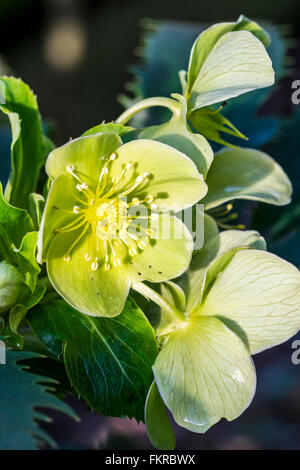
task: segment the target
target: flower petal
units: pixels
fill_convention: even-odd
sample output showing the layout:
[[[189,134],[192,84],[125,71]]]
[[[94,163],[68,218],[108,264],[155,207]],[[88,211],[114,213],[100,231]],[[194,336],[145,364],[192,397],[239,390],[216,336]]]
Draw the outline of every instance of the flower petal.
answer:
[[[129,264],[130,274],[133,280],[146,280],[152,282],[162,282],[179,276],[188,268],[193,250],[193,239],[188,229],[177,217],[166,214],[161,214],[155,224],[156,228],[155,237],[151,239],[143,238],[140,239],[145,243],[145,248],[133,258],[131,264]]]
[[[102,157],[109,157],[122,143],[120,137],[115,133],[98,133],[98,134],[86,136],[75,139],[56,149],[50,153],[46,163],[46,173],[53,179],[62,174],[65,174],[67,166],[74,166],[79,175],[86,180],[90,184],[97,181],[99,175],[105,161]]]
[[[188,156],[195,164],[200,172],[206,177],[208,171],[213,159],[213,151],[206,138],[199,134],[194,133],[190,131],[187,125],[187,104],[185,98],[177,94],[171,95],[178,100],[178,113],[173,115],[171,119],[166,123],[159,125],[147,127],[140,134],[140,138],[155,140],[167,144]]]
[[[253,397],[256,383],[255,369],[248,351],[242,340],[224,325],[220,320],[214,318],[196,317],[185,327],[171,335],[159,354],[153,367],[156,382],[160,393],[165,403],[172,413],[175,420],[179,425],[194,432],[203,433],[223,417],[230,421],[236,418],[247,408]]]
[[[199,35],[194,44],[191,51],[189,63],[187,89],[188,93],[189,93],[199,73],[204,62],[219,39],[225,34],[232,31],[246,30],[251,32],[260,40],[261,40],[265,47],[268,47],[271,41],[268,33],[257,23],[249,19],[243,15],[241,15],[236,22],[226,22],[215,24],[208,28]]]
[[[284,205],[289,203],[292,191],[291,184],[287,176],[283,170],[273,159],[263,152],[253,149],[241,149],[225,149],[217,153],[209,171],[206,181],[210,190],[202,202],[205,204],[206,209],[212,208],[232,199],[243,199],[256,200],[276,205]]]
[[[297,268],[291,264],[268,252],[253,250],[245,250],[237,252],[225,269],[218,275],[208,293],[204,303],[201,307],[201,315],[215,315],[221,317],[234,329],[240,330],[247,339],[252,354],[256,353],[281,343],[293,336],[300,328],[300,274]]]
[[[104,248],[102,243],[99,243],[98,251],[96,254],[94,234],[87,233],[78,243],[71,253],[69,262],[63,259],[70,247],[79,235],[79,231],[75,232],[62,233],[56,236],[52,242],[49,249],[47,259],[47,268],[49,278],[52,284],[61,296],[72,306],[83,313],[94,316],[113,317],[120,314],[124,306],[129,291],[130,281],[126,275],[126,268],[122,265],[117,268],[113,265],[109,271],[105,270],[101,263],[101,248],[104,256]],[[91,263],[95,256],[99,256],[99,268],[95,271],[91,269]],[[85,259],[86,254],[90,255],[92,259],[88,263]]]
[[[224,34],[214,46],[204,62],[196,79],[193,84],[189,101],[189,107],[195,109],[224,101],[250,91],[260,88],[271,86],[274,82],[274,72],[272,67],[272,63],[263,44],[253,34],[248,31],[235,31]]]
[[[227,263],[236,252],[235,248],[249,246],[259,249],[265,249],[266,245],[264,239],[260,236],[258,232],[252,231],[226,230],[215,236],[208,241],[201,250],[194,253],[189,269],[180,280],[179,283],[186,295],[186,311],[189,312],[197,306],[201,300],[207,279],[207,273],[210,269],[210,274],[209,279],[213,278],[213,276],[216,270],[216,266],[220,266],[218,259],[227,251],[226,262],[221,260],[222,266]]]
[[[118,158],[112,163],[110,172],[111,176],[119,176],[123,168],[127,163],[132,162],[135,166],[136,174],[141,175],[146,172],[150,173],[151,177],[145,191],[154,197],[157,205],[165,210],[180,210],[193,205],[207,193],[207,186],[192,160],[182,153],[175,149],[165,144],[150,140],[142,140],[132,141],[121,146],[117,152]],[[132,196],[139,197],[142,190],[138,188],[130,194]]]
[[[52,183],[48,194],[38,236],[38,241],[37,245],[38,251],[37,260],[41,264],[46,255],[48,247],[55,235],[54,231],[60,227],[62,227],[76,220],[77,215],[74,212],[73,214],[65,211],[71,211],[76,202],[75,189],[75,184],[70,174],[60,174]]]

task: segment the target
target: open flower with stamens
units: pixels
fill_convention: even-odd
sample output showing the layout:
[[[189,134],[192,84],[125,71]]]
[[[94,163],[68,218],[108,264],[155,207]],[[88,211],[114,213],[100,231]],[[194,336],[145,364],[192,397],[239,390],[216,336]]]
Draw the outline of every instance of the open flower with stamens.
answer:
[[[192,206],[206,194],[207,186],[191,160],[180,152],[162,143],[144,140],[133,141],[123,145],[119,136],[114,133],[103,133],[76,139],[53,151],[47,159],[46,170],[52,180],[39,236],[39,259],[46,258],[49,278],[55,288],[67,302],[82,312],[92,315],[113,317],[121,313],[132,282],[144,280],[159,282],[176,277],[188,268],[193,247],[191,235],[183,223],[171,213]]]

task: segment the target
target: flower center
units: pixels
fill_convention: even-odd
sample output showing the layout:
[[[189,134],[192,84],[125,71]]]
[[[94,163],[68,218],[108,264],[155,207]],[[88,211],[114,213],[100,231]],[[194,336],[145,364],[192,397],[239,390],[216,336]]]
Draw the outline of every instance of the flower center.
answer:
[[[150,173],[136,174],[131,161],[121,170],[119,177],[110,177],[110,164],[118,157],[114,152],[105,162],[100,173],[96,186],[92,190],[79,174],[74,166],[65,168],[76,182],[76,193],[75,197],[76,203],[71,210],[62,210],[75,215],[72,222],[56,230],[55,233],[67,232],[81,229],[80,233],[65,255],[64,260],[68,262],[71,258],[71,253],[82,238],[90,231],[94,239],[96,253],[86,253],[83,258],[91,264],[91,269],[95,271],[102,266],[107,270],[111,269],[112,265],[116,267],[121,266],[125,259],[132,258],[145,249],[147,239],[152,238],[154,234],[154,229],[150,228],[151,220],[158,217],[157,212],[158,208],[154,202],[154,197],[146,193],[146,189]],[[134,190],[143,191],[143,198],[131,197]]]

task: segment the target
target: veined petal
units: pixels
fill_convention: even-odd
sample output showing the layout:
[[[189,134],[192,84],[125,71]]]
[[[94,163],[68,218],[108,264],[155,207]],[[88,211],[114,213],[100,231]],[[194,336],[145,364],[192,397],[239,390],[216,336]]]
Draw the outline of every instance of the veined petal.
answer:
[[[203,201],[207,210],[233,199],[245,199],[256,200],[276,205],[284,205],[290,202],[291,194],[292,190],[290,181],[281,167],[268,155],[260,151],[253,149],[228,149],[226,148],[217,153],[212,164],[206,180],[209,190]]]
[[[118,158],[111,163],[110,175],[118,177],[126,164],[132,162],[137,176],[149,172],[151,176],[145,189],[139,187],[129,194],[131,196],[140,197],[143,192],[152,195],[155,203],[159,206],[159,209],[180,211],[185,208],[193,205],[207,193],[207,187],[202,175],[198,171],[193,161],[184,154],[173,148],[165,144],[151,140],[142,140],[132,141],[121,146],[117,151]]]
[[[66,167],[74,167],[78,175],[84,178],[85,181],[90,184],[96,183],[101,170],[105,162],[105,158],[108,158],[122,143],[120,137],[115,133],[98,133],[98,134],[86,136],[75,139],[52,151],[49,156],[46,163],[46,173],[53,179],[62,174],[67,174]]]
[[[225,34],[232,31],[236,31],[245,30],[249,31],[253,34],[263,43],[265,47],[268,47],[271,41],[267,32],[257,23],[249,19],[243,15],[241,15],[236,22],[226,22],[215,24],[208,28],[199,35],[192,48],[190,56],[188,72],[188,79],[186,88],[188,93],[190,92],[204,62],[219,39]]]
[[[166,123],[159,125],[147,127],[140,134],[140,138],[147,139],[152,139],[167,144],[188,156],[195,164],[200,172],[206,177],[208,171],[213,159],[213,152],[211,147],[205,137],[202,135],[194,133],[188,128],[187,119],[187,104],[185,99],[183,96],[176,94],[171,95],[178,100],[178,113],[173,115],[171,119]]]
[[[231,327],[240,331],[246,338],[252,354],[256,353],[281,343],[294,335],[300,328],[300,274],[297,268],[291,264],[268,252],[253,250],[244,250],[237,252],[228,265],[216,279],[208,293],[201,309],[201,315],[212,315],[220,317]]]
[[[218,40],[202,65],[199,73],[193,84],[189,101],[189,107],[195,109],[224,101],[228,99],[256,89],[271,86],[274,82],[274,72],[272,67],[272,63],[261,41],[248,31],[236,31],[226,33]]]
[[[102,240],[99,243],[98,249],[96,252],[96,242],[93,233],[87,233],[77,243],[75,248],[71,251],[69,261],[65,257],[72,245],[80,235],[80,231],[72,232],[62,233],[56,236],[52,242],[48,251],[47,260],[47,268],[49,278],[52,284],[58,292],[70,305],[84,313],[94,316],[113,317],[120,314],[124,306],[129,291],[130,281],[126,273],[126,269],[123,265],[116,267],[112,265],[109,270],[105,270],[104,266],[105,252]]]
[[[206,283],[214,278],[214,274],[217,275],[217,266],[224,266],[234,255],[239,247],[251,247],[259,249],[266,249],[266,245],[264,240],[257,231],[226,230],[211,238],[204,246],[204,247],[193,254],[192,260],[189,268],[184,275],[179,281],[180,286],[182,287],[186,295],[186,311],[189,312],[195,308],[201,301]],[[221,257],[224,253],[228,254],[222,260]],[[208,270],[210,272],[209,279],[207,279]]]
[[[187,326],[170,335],[158,356],[153,367],[156,382],[160,393],[165,403],[172,413],[175,420],[179,425],[194,432],[203,433],[223,417],[230,421],[238,417],[249,405],[255,392],[256,378],[254,366],[248,351],[241,339],[216,318],[198,317],[189,322]]]
[[[39,263],[42,263],[47,251],[48,247],[55,235],[55,231],[60,227],[62,227],[76,220],[76,214],[72,212],[73,207],[76,203],[75,184],[70,174],[61,174],[52,182],[47,198],[45,208],[42,218],[40,229],[38,235],[38,241],[37,245],[38,251],[37,259]]]
[[[187,227],[176,217],[165,214],[160,214],[151,227],[155,230],[153,238],[140,238],[145,246],[137,255],[133,257],[131,263],[129,264],[130,274],[133,280],[146,280],[152,282],[162,282],[179,276],[188,268],[193,250],[193,239]]]

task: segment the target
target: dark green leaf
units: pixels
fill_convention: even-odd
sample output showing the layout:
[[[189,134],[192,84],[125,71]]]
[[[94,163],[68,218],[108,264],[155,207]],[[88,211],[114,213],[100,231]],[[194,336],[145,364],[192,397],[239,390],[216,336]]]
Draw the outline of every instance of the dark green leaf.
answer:
[[[27,232],[33,231],[33,225],[31,220],[26,211],[13,207],[4,200],[3,196],[1,182],[0,184],[0,259],[5,259],[12,262],[16,262],[16,254],[12,248],[12,243],[15,247],[19,248],[24,237]]]
[[[49,148],[49,143],[43,134],[41,121],[35,96],[28,86],[21,80],[13,77],[2,77],[1,80],[5,85],[5,104],[0,105],[0,109],[9,117],[12,133],[11,153],[12,157],[11,172],[9,180],[5,190],[5,198],[12,204],[18,207],[24,208],[28,207],[28,198],[29,194],[35,191],[41,166],[44,164]]]
[[[69,378],[79,395],[83,397],[93,409],[105,415],[134,417],[138,420],[142,420],[144,415],[144,404],[148,390],[153,379],[152,366],[158,352],[156,339],[152,328],[143,313],[132,300],[128,300],[122,313],[117,317],[109,319],[94,317],[80,313],[60,299],[56,299],[46,304],[40,304],[28,314],[27,318],[33,331],[51,352],[58,357],[63,356]]]
[[[52,445],[55,444],[49,435],[43,430],[39,426],[36,420],[47,421],[47,416],[41,411],[36,410],[37,407],[43,407],[55,409],[65,413],[75,418],[74,412],[65,404],[48,392],[52,391],[55,383],[52,379],[26,372],[25,367],[20,364],[20,361],[38,356],[33,353],[25,352],[7,351],[6,356],[6,364],[0,365],[0,414],[1,418],[0,435],[0,450],[31,450],[35,449],[43,442],[47,442]]]

